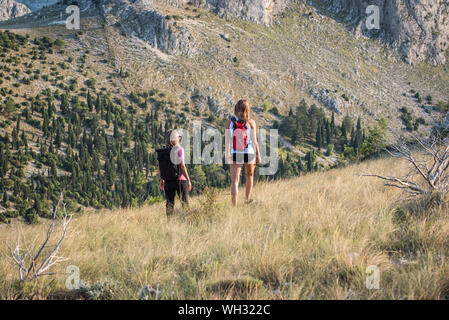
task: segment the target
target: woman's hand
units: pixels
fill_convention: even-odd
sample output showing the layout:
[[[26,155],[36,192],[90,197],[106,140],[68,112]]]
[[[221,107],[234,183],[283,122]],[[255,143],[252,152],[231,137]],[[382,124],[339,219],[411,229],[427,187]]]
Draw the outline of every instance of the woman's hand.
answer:
[[[163,191],[164,191],[165,187],[165,181],[161,179],[160,184],[160,190]]]
[[[231,155],[230,154],[226,156],[226,160],[227,160],[226,164],[231,164],[232,163],[231,160]]]
[[[192,189],[191,181],[189,179],[188,184],[188,191],[190,192]]]
[[[256,154],[256,164],[260,164],[261,162],[260,155],[258,154]]]

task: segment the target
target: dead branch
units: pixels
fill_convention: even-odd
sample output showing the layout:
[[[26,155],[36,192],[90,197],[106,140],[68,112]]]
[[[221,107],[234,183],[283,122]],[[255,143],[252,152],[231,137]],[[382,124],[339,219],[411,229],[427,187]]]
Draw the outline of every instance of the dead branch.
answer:
[[[411,144],[401,140],[392,146],[387,152],[393,157],[407,161],[410,165],[410,170],[404,177],[386,176],[379,174],[363,174],[363,176],[374,177],[384,180],[386,186],[398,188],[410,193],[415,196],[435,192],[444,196],[449,192],[449,138],[435,133],[425,140],[416,135],[412,136],[413,140],[420,150],[416,152],[411,148]]]
[[[10,254],[10,258],[18,270],[19,281],[31,281],[43,276],[53,275],[55,273],[47,271],[59,262],[65,261],[68,259],[58,255],[60,249],[63,242],[67,237],[67,231],[73,216],[67,214],[66,205],[63,201],[63,193],[61,193],[59,200],[53,211],[52,220],[46,232],[45,238],[40,246],[36,250],[34,254],[33,251],[35,239],[30,246],[29,243],[23,234],[21,227],[19,227],[18,237],[15,245],[8,244]],[[49,245],[50,240],[54,238],[56,225],[59,225],[61,230],[55,245]],[[58,218],[57,210],[62,202],[63,214]],[[23,241],[23,249],[21,244]],[[46,255],[43,254],[48,251]]]

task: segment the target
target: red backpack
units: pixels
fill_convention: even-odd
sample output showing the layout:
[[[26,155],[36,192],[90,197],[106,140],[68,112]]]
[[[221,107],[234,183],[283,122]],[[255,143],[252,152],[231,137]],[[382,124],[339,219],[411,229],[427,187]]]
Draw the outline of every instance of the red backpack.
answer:
[[[233,137],[233,150],[238,151],[243,151],[246,149],[247,145],[247,139],[248,137],[247,133],[246,122],[238,120],[237,118],[233,117],[232,116],[231,120],[234,126]]]

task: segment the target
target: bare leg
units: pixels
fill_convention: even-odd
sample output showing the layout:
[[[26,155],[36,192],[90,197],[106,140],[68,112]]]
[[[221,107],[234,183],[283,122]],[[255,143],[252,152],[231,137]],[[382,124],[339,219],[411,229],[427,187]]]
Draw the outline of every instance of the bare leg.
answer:
[[[236,206],[238,201],[238,191],[239,181],[241,169],[241,165],[239,164],[232,164],[230,165],[231,173],[231,190],[232,202],[234,206]]]
[[[245,164],[246,173],[246,201],[250,200],[253,187],[253,179],[254,171],[253,164]]]

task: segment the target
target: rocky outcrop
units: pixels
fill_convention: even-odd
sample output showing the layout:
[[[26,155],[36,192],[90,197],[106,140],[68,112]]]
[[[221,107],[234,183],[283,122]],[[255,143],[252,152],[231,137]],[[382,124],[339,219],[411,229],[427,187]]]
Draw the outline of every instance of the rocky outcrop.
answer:
[[[352,26],[356,32],[370,37],[379,37],[396,48],[406,62],[411,63],[427,60],[437,64],[446,63],[445,53],[449,48],[449,1],[423,0],[353,0],[312,0],[307,1],[329,15],[339,17],[344,22]],[[379,8],[380,16],[380,29],[374,29],[368,30],[366,22],[368,17],[366,10],[369,5],[374,5]]]
[[[228,17],[232,16],[251,21],[268,25],[271,24],[273,19],[276,14],[284,10],[291,0],[282,0],[278,1],[272,0],[230,0],[232,1],[224,0],[207,0],[205,6],[209,8],[212,11],[223,17]]]
[[[29,13],[32,11],[29,8],[22,4],[14,0],[0,0],[0,21],[12,19]]]
[[[342,106],[343,104],[339,98],[334,95],[333,95],[327,90],[323,88],[319,89],[315,89],[313,88],[309,90],[310,95],[316,99],[319,102],[332,111],[333,111],[339,115],[342,115]]]
[[[184,6],[188,3],[190,3],[196,6],[206,8],[220,16],[225,18],[232,17],[236,17],[241,19],[269,25],[272,21],[275,15],[285,9],[288,5],[296,0],[152,0],[153,3],[161,5]]]
[[[47,7],[59,2],[61,0],[17,0],[15,1],[23,4],[28,7],[31,11],[35,11],[39,10],[44,7]]]
[[[112,21],[111,15],[118,19],[126,33],[138,36],[152,45],[170,54],[189,54],[192,50],[191,40],[188,30],[166,19],[158,10],[162,6],[174,6],[185,7],[188,3],[201,7],[206,8],[222,17],[234,17],[263,24],[270,25],[277,14],[283,11],[291,4],[296,2],[307,3],[317,8],[320,13],[329,15],[349,25],[358,34],[370,37],[383,39],[398,51],[406,62],[411,63],[422,61],[428,61],[438,64],[446,63],[446,53],[449,48],[449,1],[421,0],[273,0],[99,0],[100,5],[104,10],[107,21]],[[380,28],[368,30],[366,22],[368,15],[365,10],[371,5],[379,7],[380,17]],[[78,0],[82,3],[89,0]]]
[[[446,62],[446,53],[449,48],[449,1],[423,0],[294,0],[153,0],[153,2],[182,6],[189,2],[195,5],[207,8],[222,17],[228,17],[232,16],[268,25],[271,24],[276,14],[283,11],[287,6],[293,3],[306,2],[316,7],[323,13],[336,17],[351,26],[356,33],[375,38],[379,37],[388,43],[398,51],[404,60],[410,64],[421,61],[429,61],[436,64],[442,64]],[[368,29],[366,25],[367,15],[366,10],[369,5],[374,5],[379,8],[380,16],[380,29]]]
[[[112,25],[114,24],[118,26],[128,35],[135,36],[156,48],[169,54],[177,55],[182,54],[190,55],[193,51],[191,38],[190,34],[186,28],[175,23],[175,21],[169,21],[166,16],[154,9],[152,1],[148,0],[127,1],[125,0],[112,0],[101,3],[101,9],[107,24]]]

